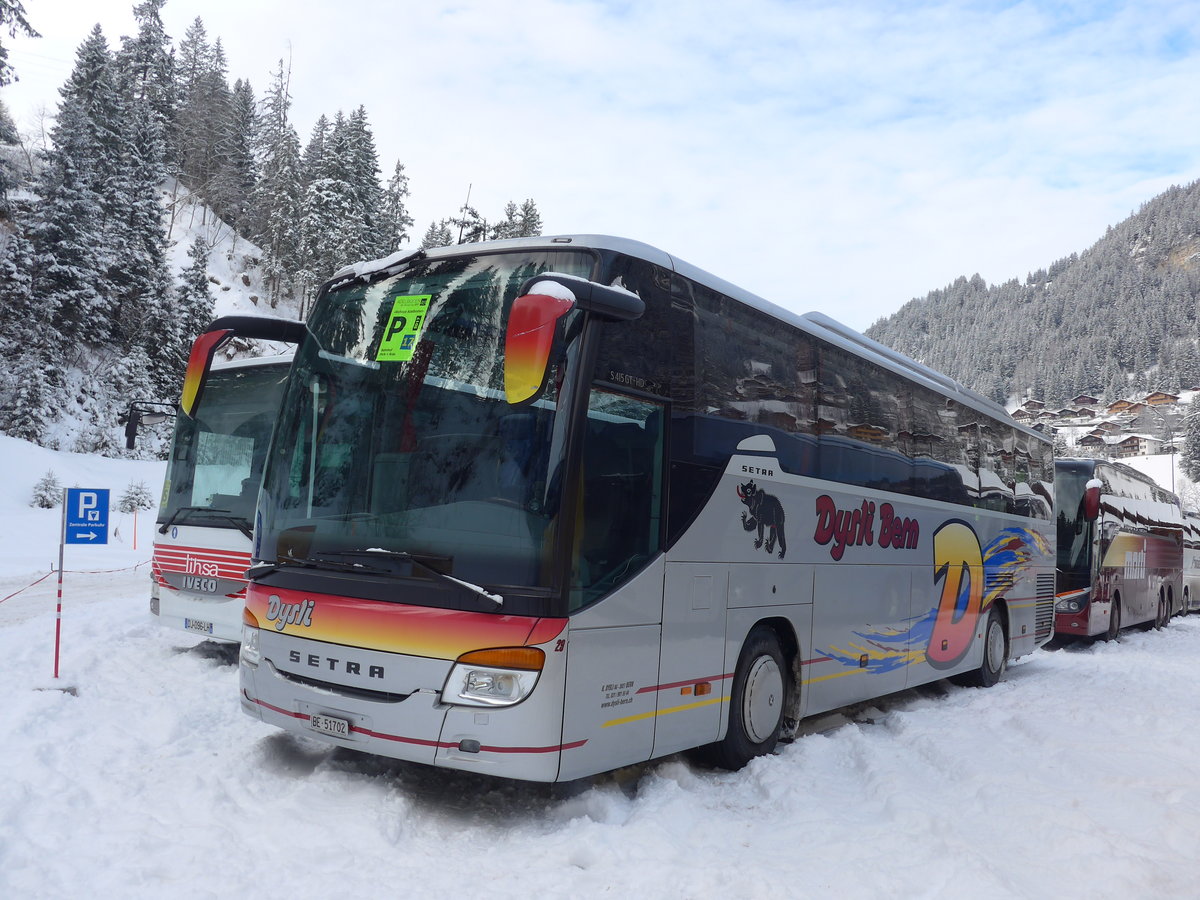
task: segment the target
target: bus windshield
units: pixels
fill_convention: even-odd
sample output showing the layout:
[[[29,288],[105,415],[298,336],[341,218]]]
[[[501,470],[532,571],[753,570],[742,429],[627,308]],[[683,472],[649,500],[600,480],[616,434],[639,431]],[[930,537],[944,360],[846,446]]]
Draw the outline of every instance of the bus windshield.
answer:
[[[540,589],[551,586],[554,523],[561,493],[568,416],[556,414],[568,408],[578,353],[579,311],[571,311],[563,319],[545,390],[529,405],[511,406],[504,396],[505,324],[521,282],[545,270],[588,277],[595,257],[578,251],[537,251],[418,260],[405,269],[370,282],[355,281],[325,292],[314,308],[307,337],[297,353],[265,475],[255,558],[282,566],[298,564],[347,574],[427,577],[429,567],[473,585]]]
[[[265,457],[288,369],[284,364],[216,369],[208,377],[206,390],[194,417],[178,412],[170,459],[157,521],[161,525],[173,524],[250,530]]]
[[[1082,461],[1060,461],[1056,469],[1055,490],[1057,512],[1059,592],[1087,587],[1091,580],[1092,523],[1085,521],[1083,514],[1083,499],[1086,485],[1094,476],[1094,463]]]

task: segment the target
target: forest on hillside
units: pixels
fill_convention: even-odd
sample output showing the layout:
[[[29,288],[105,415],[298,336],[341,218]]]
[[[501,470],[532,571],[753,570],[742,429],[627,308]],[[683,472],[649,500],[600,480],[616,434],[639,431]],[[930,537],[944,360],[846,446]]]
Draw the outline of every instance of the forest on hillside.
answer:
[[[976,273],[914,300],[868,328],[867,335],[953,377],[1001,403],[1033,397],[1057,408],[1081,393],[1111,401],[1157,389],[1173,392],[1200,386],[1200,357],[1197,352],[1198,306],[1200,302],[1200,181],[1155,196],[1081,254],[1073,254],[1019,280],[989,286]]]
[[[284,306],[302,319],[319,285],[346,262],[384,257],[413,239],[409,180],[402,161],[395,160],[385,181],[365,107],[320,116],[304,146],[291,120],[290,70],[281,60],[261,96],[241,77],[230,83],[222,42],[197,17],[177,44],[165,32],[160,13],[167,0],[143,0],[132,7],[138,30],[112,47],[98,25],[81,42],[56,111],[43,136],[23,137],[0,105],[0,432],[37,443],[80,452],[121,453],[117,416],[131,397],[174,403],[190,343],[215,314],[207,270],[215,235],[232,232],[248,243],[251,263],[264,282],[266,306]],[[540,234],[543,226],[534,200],[528,199],[489,219],[468,205],[428,226],[420,247]],[[210,226],[188,237],[190,265],[178,272],[169,262],[170,246],[188,232],[175,221],[182,203],[197,204]],[[0,26],[37,37],[19,1],[0,0]],[[0,44],[0,87],[15,77]]]

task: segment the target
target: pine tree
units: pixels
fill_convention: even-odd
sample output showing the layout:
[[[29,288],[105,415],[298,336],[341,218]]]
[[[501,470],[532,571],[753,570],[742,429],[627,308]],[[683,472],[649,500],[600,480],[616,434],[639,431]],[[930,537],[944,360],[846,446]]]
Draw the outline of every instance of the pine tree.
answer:
[[[402,242],[410,239],[409,232],[413,224],[413,218],[407,211],[406,201],[410,194],[407,175],[401,162],[397,160],[394,172],[384,192],[380,212],[380,232],[383,237],[381,250],[383,255],[387,255],[399,249]]]
[[[480,242],[486,240],[489,234],[488,223],[475,208],[465,203],[460,209],[458,215],[447,220],[455,240],[459,244]]]
[[[97,153],[86,114],[78,102],[67,98],[61,106],[51,138],[52,146],[38,182],[39,202],[30,231],[36,259],[41,300],[55,316],[55,325],[67,345],[105,338],[109,331],[111,308],[106,294],[104,249],[106,242],[100,198],[94,189]]]
[[[423,237],[420,248],[427,249],[438,247],[449,246],[454,243],[454,237],[449,221],[444,219],[436,223],[432,222],[428,227]]]
[[[259,178],[252,193],[246,220],[247,233],[264,252],[263,271],[267,283],[270,305],[274,306],[293,289],[294,274],[300,267],[299,235],[303,194],[299,140],[288,119],[290,105],[289,74],[281,61],[273,83],[267,92],[256,143],[256,154],[261,161]]]
[[[162,222],[162,208],[159,198],[159,185],[165,176],[163,139],[159,122],[148,102],[135,102],[129,118],[122,214],[116,256],[108,277],[116,307],[111,336],[123,350],[151,339],[171,356],[179,339],[175,316],[169,307],[172,279],[167,261],[167,244]],[[170,377],[160,371],[157,378],[165,387]]]
[[[49,509],[58,508],[62,500],[62,486],[53,470],[48,470],[34,486],[30,506],[38,508]]]
[[[533,199],[526,199],[521,207],[518,219],[518,237],[540,236],[544,231],[540,214]]]
[[[1182,454],[1179,461],[1181,466],[1189,479],[1193,481],[1200,481],[1200,408],[1189,413],[1186,420],[1186,430]]]
[[[47,428],[59,415],[63,400],[63,376],[56,347],[57,335],[52,323],[55,307],[41,296],[36,280],[37,270],[33,247],[18,231],[10,237],[4,256],[0,261],[0,356],[6,363],[0,370],[0,429],[12,436],[35,442],[41,442]]]
[[[130,99],[148,104],[160,132],[165,136],[173,132],[177,107],[177,92],[170,38],[166,33],[161,18],[161,11],[167,0],[145,0],[135,6],[133,12],[139,26],[137,35],[132,38],[124,38],[116,62],[123,93]],[[165,152],[169,155],[173,149],[167,146]]]
[[[510,201],[505,205],[504,218],[495,224],[492,228],[489,237],[494,240],[513,238],[519,236],[520,224],[518,220],[519,210],[515,202]]]
[[[242,221],[256,181],[256,167],[253,149],[253,138],[257,128],[257,117],[254,94],[249,82],[240,79],[235,82],[231,100],[227,187],[224,214],[230,225],[238,226]]]
[[[9,192],[20,184],[20,173],[14,157],[6,152],[0,152],[0,216],[10,218],[14,215],[9,200]],[[0,147],[17,147],[20,143],[20,137],[8,109],[0,99]]]
[[[42,36],[30,26],[26,18],[26,14],[21,0],[0,0],[0,30],[7,28],[10,37],[15,37],[19,31],[28,37],[37,38]],[[18,79],[14,69],[8,61],[8,49],[0,44],[0,86],[7,85]]]
[[[183,272],[181,282],[177,290],[177,307],[182,331],[187,347],[208,327],[214,316],[214,302],[209,289],[208,272],[209,249],[203,237],[198,235],[188,253],[191,263]],[[186,358],[180,361],[186,365]]]
[[[131,481],[122,494],[118,502],[118,511],[128,514],[138,510],[152,509],[156,504],[156,500],[144,481],[135,482]]]

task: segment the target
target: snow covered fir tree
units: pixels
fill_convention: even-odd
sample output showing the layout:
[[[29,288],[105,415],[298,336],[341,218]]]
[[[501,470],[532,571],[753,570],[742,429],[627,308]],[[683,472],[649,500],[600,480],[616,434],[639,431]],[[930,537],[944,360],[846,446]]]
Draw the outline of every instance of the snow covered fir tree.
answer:
[[[36,137],[22,137],[4,106],[0,107],[0,431],[48,447],[116,455],[126,454],[118,418],[131,399],[174,403],[192,339],[222,308],[230,280],[239,280],[260,313],[303,318],[322,281],[347,262],[383,257],[413,239],[409,179],[402,160],[390,165],[385,182],[365,107],[320,117],[303,149],[291,117],[290,70],[280,61],[261,97],[246,79],[230,80],[222,42],[197,17],[177,45],[165,32],[160,14],[166,0],[144,0],[132,7],[138,31],[113,47],[98,25],[82,38],[43,148]],[[532,199],[510,204],[492,225],[437,233],[448,243],[541,233],[541,217]],[[0,22],[35,37],[20,3],[0,0]],[[166,424],[137,453],[164,449]],[[14,77],[0,43],[0,86]]]

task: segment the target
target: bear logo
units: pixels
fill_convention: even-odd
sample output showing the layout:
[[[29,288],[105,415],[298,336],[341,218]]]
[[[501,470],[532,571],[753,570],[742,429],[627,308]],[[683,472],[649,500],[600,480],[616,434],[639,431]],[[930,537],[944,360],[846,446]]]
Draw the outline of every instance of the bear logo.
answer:
[[[785,512],[778,498],[763,491],[752,481],[737,486],[737,492],[742,503],[748,507],[748,511],[742,511],[741,518],[743,527],[747,532],[757,530],[757,534],[754,544],[756,549],[763,548],[765,532],[766,553],[773,553],[777,541],[779,547],[778,556],[781,560],[786,554],[786,541],[784,529]]]

